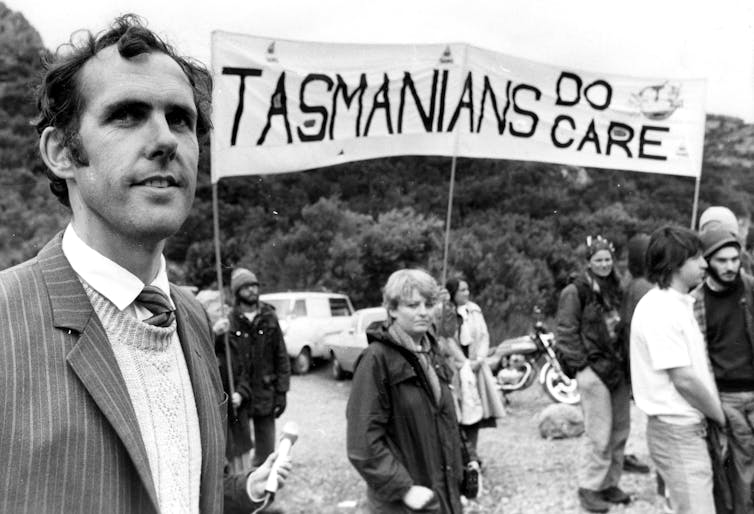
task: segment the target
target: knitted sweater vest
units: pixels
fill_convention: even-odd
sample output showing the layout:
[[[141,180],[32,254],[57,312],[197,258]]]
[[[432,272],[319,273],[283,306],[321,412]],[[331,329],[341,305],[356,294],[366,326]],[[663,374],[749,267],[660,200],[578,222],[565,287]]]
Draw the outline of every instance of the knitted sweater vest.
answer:
[[[201,467],[201,440],[195,401],[188,372],[176,330],[176,323],[164,328],[151,325],[137,319],[133,304],[123,311],[87,284],[82,284],[106,332],[127,387],[147,453],[153,481],[157,495],[161,514],[175,514],[198,513]]]

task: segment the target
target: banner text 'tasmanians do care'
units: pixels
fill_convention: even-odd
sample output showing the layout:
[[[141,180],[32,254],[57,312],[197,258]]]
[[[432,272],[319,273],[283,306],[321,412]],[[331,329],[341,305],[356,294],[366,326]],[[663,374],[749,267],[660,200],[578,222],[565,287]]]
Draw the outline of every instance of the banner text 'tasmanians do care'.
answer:
[[[336,44],[275,40],[215,31],[212,37],[212,66],[215,83],[213,97],[212,182],[230,176],[292,172],[363,159],[397,155],[438,155],[523,160],[681,175],[695,177],[701,173],[705,113],[704,106],[705,84],[704,80],[654,79],[602,74],[546,65],[463,44],[401,45]]]

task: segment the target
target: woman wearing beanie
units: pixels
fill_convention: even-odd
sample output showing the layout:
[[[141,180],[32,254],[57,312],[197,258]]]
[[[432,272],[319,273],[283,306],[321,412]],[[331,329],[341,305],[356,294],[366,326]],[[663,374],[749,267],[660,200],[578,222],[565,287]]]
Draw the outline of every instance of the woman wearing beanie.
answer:
[[[558,306],[556,334],[558,353],[566,372],[577,379],[585,423],[584,447],[578,493],[581,506],[589,512],[607,512],[613,503],[630,503],[630,497],[618,487],[624,460],[624,451],[630,428],[630,395],[622,348],[623,343],[619,312],[622,296],[619,279],[614,267],[614,247],[607,239],[587,237],[587,269],[562,291]]]

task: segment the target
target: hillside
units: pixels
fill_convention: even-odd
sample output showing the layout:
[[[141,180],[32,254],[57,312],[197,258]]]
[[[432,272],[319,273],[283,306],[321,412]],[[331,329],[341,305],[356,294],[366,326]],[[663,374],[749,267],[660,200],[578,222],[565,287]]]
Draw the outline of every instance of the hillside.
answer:
[[[226,179],[219,186],[223,260],[226,272],[237,263],[255,269],[266,291],[299,288],[327,288],[348,292],[359,308],[380,302],[380,287],[389,273],[401,266],[421,266],[440,276],[451,159],[436,157],[398,157],[353,163],[294,174]],[[667,222],[690,225],[694,181],[688,178],[515,161],[459,159],[454,197],[449,268],[468,277],[474,299],[481,304],[495,337],[526,330],[533,305],[541,305],[549,315],[554,312],[557,296],[571,272],[584,264],[579,252],[586,235],[600,233],[614,240],[620,254],[632,233],[651,230]],[[67,214],[49,192],[43,167],[37,155],[32,87],[40,70],[39,57],[44,51],[39,35],[20,14],[0,4],[0,119],[7,120],[0,128],[0,184],[5,191],[0,199],[0,269],[32,257],[43,243],[66,223]],[[754,184],[749,175],[754,168],[754,127],[734,118],[709,115],[707,121],[700,208],[720,203],[743,209],[753,204]],[[166,251],[175,280],[203,287],[211,285],[215,277],[212,238],[211,189],[209,185],[209,148],[205,146],[201,157],[198,194],[191,215],[180,232],[170,240]]]
[[[43,178],[44,168],[37,151],[38,138],[33,124],[36,114],[33,96],[33,89],[41,69],[39,56],[45,52],[39,35],[20,13],[12,12],[0,1],[0,120],[4,120],[0,127],[0,210],[2,221],[0,228],[0,269],[15,264],[35,254],[50,237],[63,226],[66,214],[49,192],[47,181]]]

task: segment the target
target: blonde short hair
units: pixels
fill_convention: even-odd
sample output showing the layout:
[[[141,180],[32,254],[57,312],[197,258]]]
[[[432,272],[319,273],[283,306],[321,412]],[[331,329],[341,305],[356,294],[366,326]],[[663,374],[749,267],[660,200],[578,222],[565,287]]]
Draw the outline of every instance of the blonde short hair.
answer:
[[[400,300],[409,297],[415,289],[429,302],[433,303],[437,300],[439,293],[439,289],[435,279],[422,269],[402,269],[392,273],[383,289],[383,306],[388,310],[397,308]]]

